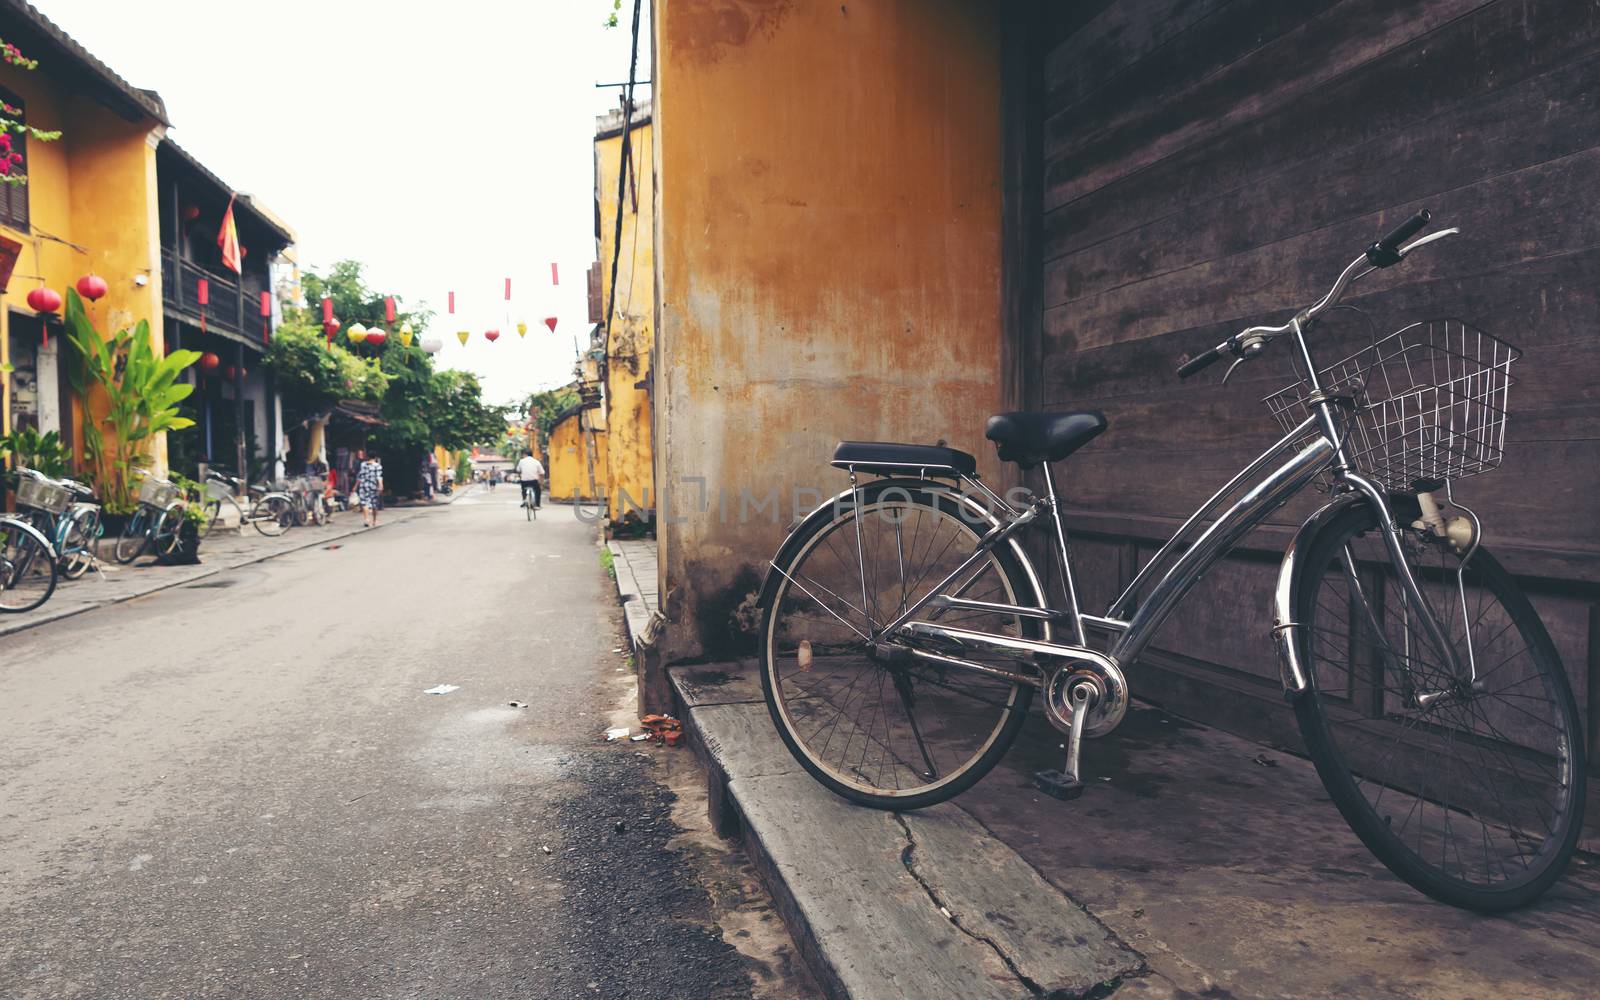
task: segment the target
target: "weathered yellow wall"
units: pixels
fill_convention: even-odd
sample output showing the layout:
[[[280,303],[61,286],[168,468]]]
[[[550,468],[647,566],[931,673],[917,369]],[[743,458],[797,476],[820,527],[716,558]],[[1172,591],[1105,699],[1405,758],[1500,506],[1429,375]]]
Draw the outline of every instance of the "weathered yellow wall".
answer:
[[[545,461],[548,477],[549,497],[569,501],[574,499],[593,500],[597,496],[591,488],[586,442],[590,433],[580,431],[580,415],[586,427],[592,410],[573,414],[557,423],[551,432]],[[594,483],[602,495],[607,489],[608,432],[598,431],[593,433],[595,456]]]
[[[62,139],[51,143],[28,141],[30,233],[0,226],[0,232],[24,244],[14,277],[0,301],[0,350],[9,353],[9,311],[31,313],[25,298],[38,281],[23,275],[41,275],[48,286],[63,294],[90,271],[106,279],[110,291],[89,312],[102,334],[148,319],[157,353],[163,352],[159,231],[154,147],[160,134],[156,121],[129,122],[86,98],[68,95],[42,68],[31,73],[0,64],[0,85],[24,98],[28,121],[38,128],[63,131]],[[81,458],[82,400],[71,400],[75,446]],[[165,468],[165,434],[158,435],[152,450],[159,470]],[[9,431],[10,402],[8,381],[0,411]],[[134,283],[141,273],[148,281],[142,288]],[[69,363],[70,354],[63,350],[62,363]]]
[[[654,213],[653,192],[654,146],[650,124],[633,127],[629,191],[622,201],[621,251],[618,258],[617,293],[607,341],[608,370],[605,389],[608,517],[619,521],[625,512],[654,509],[651,392],[638,384],[649,379],[654,341]],[[612,302],[611,262],[617,241],[618,187],[622,139],[620,134],[595,141],[596,182],[600,213],[599,254],[603,305]]]
[[[1001,218],[1000,45],[997,6],[961,0],[900,0],[844,5],[765,0],[656,0],[657,266],[659,295],[657,432],[661,589],[666,598],[665,659],[738,652],[749,643],[732,630],[730,613],[753,593],[795,510],[848,485],[827,463],[834,443],[845,438],[949,443],[978,454],[985,472],[999,468],[982,438],[983,421],[1001,402]],[[762,499],[777,489],[782,513],[740,514],[740,494]]]

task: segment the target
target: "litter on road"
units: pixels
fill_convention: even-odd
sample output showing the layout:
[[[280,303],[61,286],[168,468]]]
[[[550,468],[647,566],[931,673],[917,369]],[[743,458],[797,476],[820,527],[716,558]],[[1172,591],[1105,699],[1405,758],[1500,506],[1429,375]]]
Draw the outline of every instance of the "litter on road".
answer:
[[[605,732],[605,738],[609,743],[629,737],[630,731],[628,727],[617,727],[609,729]]]
[[[432,688],[425,689],[423,693],[433,695],[444,695],[460,689],[460,685],[444,684],[440,684]]]

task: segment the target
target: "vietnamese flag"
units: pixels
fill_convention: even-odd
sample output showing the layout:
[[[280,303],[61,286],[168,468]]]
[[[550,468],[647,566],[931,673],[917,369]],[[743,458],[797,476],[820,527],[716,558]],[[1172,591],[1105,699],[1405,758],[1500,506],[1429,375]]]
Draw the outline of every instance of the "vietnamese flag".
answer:
[[[230,201],[224,215],[217,240],[223,264],[238,274],[242,273],[240,246],[233,213],[234,198],[230,196]]]

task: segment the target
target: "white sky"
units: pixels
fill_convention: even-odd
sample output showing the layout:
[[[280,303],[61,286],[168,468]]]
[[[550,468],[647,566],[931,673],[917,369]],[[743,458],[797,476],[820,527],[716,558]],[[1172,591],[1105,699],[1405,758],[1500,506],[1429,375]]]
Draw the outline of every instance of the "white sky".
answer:
[[[39,9],[132,84],[160,92],[173,122],[171,137],[233,187],[259,199],[298,231],[301,261],[317,270],[347,256],[365,262],[370,286],[436,310],[433,330],[446,342],[436,361],[479,374],[490,402],[506,402],[571,379],[575,335],[588,332],[585,271],[593,259],[593,117],[617,106],[619,88],[594,89],[594,84],[627,79],[632,3],[624,0],[617,29],[602,28],[611,0],[272,0],[32,0]],[[651,79],[647,22],[640,41],[639,80]],[[509,323],[502,291],[507,276],[514,281]],[[446,316],[446,292],[456,290],[457,316]],[[551,314],[560,320],[554,338],[540,321]],[[560,286],[550,286],[550,262],[559,263]],[[473,331],[465,349],[453,334],[460,328]],[[513,325],[520,316],[530,327],[521,341]],[[492,326],[503,333],[493,344],[482,336]],[[649,87],[640,87],[635,100],[648,102]]]

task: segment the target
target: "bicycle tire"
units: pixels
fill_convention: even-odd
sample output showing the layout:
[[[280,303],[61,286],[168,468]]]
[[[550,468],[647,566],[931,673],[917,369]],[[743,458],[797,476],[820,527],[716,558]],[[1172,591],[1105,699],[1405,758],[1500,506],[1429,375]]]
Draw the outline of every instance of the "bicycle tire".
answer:
[[[80,510],[70,515],[62,540],[60,561],[62,576],[69,580],[75,580],[84,576],[93,564],[94,554],[93,548],[98,534],[98,514],[91,510]]]
[[[220,518],[220,513],[222,504],[221,500],[216,498],[204,501],[202,507],[205,517],[198,527],[198,536],[203,539],[207,537]]]
[[[150,512],[142,506],[129,516],[113,548],[113,557],[117,563],[124,565],[132,563],[144,552],[149,541],[150,525]]]
[[[1482,672],[1473,664],[1475,683],[1426,707],[1414,701],[1419,680],[1428,690],[1442,690],[1445,679],[1426,663],[1427,648],[1420,642],[1397,651],[1391,638],[1397,625],[1412,634],[1403,597],[1378,574],[1393,568],[1361,559],[1354,540],[1377,531],[1371,508],[1361,503],[1337,516],[1313,539],[1295,585],[1301,654],[1312,684],[1295,702],[1296,719],[1320,778],[1344,818],[1368,849],[1398,877],[1430,897],[1482,913],[1523,907],[1555,883],[1571,859],[1582,825],[1586,775],[1583,731],[1568,679],[1546,629],[1510,574],[1481,546],[1472,556],[1465,571],[1479,595],[1470,625],[1463,605],[1459,634],[1472,636],[1475,654],[1501,661]],[[1525,861],[1522,843],[1532,843],[1528,814],[1545,823],[1536,795],[1542,784],[1552,789],[1554,822]],[[1425,574],[1424,597],[1443,608],[1428,592],[1453,593],[1453,573]],[[1502,843],[1510,843],[1524,870],[1499,858],[1503,879],[1495,879],[1494,864]],[[1521,654],[1501,659],[1505,645],[1521,638],[1526,659],[1516,659],[1511,676],[1495,678]],[[1451,642],[1462,648],[1453,609],[1438,614]],[[1345,552],[1353,554],[1370,581],[1351,586]],[[1447,756],[1457,747],[1473,750],[1472,767],[1459,767]],[[1336,627],[1341,592],[1348,612],[1341,647]],[[1396,755],[1423,746],[1420,766],[1410,767]],[[1537,677],[1548,701],[1542,703],[1526,685]],[[1480,848],[1484,855],[1482,879],[1474,877]],[[1455,841],[1452,823],[1474,839]],[[1555,714],[1550,720],[1536,718],[1542,704]],[[1371,745],[1378,738],[1391,741],[1381,753]],[[1428,833],[1430,807],[1440,832]],[[1447,566],[1445,544],[1437,543],[1442,566]],[[1528,728],[1531,720],[1541,722],[1550,733]],[[1408,793],[1417,800],[1401,817]]]
[[[285,498],[278,496],[267,496],[258,501],[252,508],[249,518],[261,534],[270,537],[281,536],[291,525],[288,520],[292,515],[292,507]]]
[[[924,744],[924,735],[959,737],[958,726],[946,724],[951,714],[933,714],[936,728],[930,730],[916,722],[910,697],[899,702],[899,712],[907,722],[897,733],[889,724],[895,706],[883,697],[883,674],[878,677],[879,705],[862,734],[862,761],[847,760],[861,723],[850,719],[845,745],[837,762],[824,759],[835,736],[830,732],[827,745],[816,746],[824,723],[819,721],[809,736],[800,727],[811,720],[803,709],[791,710],[789,693],[795,671],[813,674],[818,660],[837,662],[849,670],[851,655],[840,653],[853,639],[812,644],[807,637],[804,660],[799,657],[800,642],[793,642],[796,652],[778,648],[783,604],[791,593],[790,578],[795,578],[794,591],[806,590],[808,556],[818,552],[818,566],[824,565],[821,546],[855,516],[856,506],[828,517],[826,507],[801,524],[780,549],[761,593],[760,666],[763,695],[773,723],[789,752],[813,778],[840,796],[864,806],[892,810],[912,810],[940,803],[964,792],[989,772],[1015,741],[1025,722],[1035,688],[1029,684],[996,682],[979,673],[942,674],[946,681],[952,676],[989,680],[991,689],[965,696],[1000,711],[993,723],[974,726],[969,748],[959,747],[943,759],[957,758],[956,766],[940,772],[935,760],[941,755]],[[898,490],[894,505],[911,508],[934,512],[946,525],[961,524],[974,548],[981,533],[961,519],[964,508],[944,492],[915,481],[882,480],[859,488],[861,511],[881,510],[888,502],[886,494]],[[1001,592],[984,598],[1012,603],[1031,603],[1037,596],[1032,579],[1008,545],[995,549],[992,565]],[[837,701],[840,681],[818,680],[803,695],[836,707],[835,730],[852,696],[846,694]],[[944,684],[916,671],[926,669],[919,665],[899,667],[924,685],[912,691],[917,698],[951,700]],[[1006,619],[1019,635],[1040,636],[1038,620],[1011,617]],[[900,599],[907,598],[922,580],[908,584],[901,556]],[[867,747],[877,745],[876,773],[868,780]],[[934,779],[908,789],[900,784],[901,774]],[[791,660],[798,664],[787,681],[779,664]],[[882,775],[886,763],[895,787],[888,789]],[[813,611],[811,627],[827,620]],[[827,604],[810,593],[804,595],[827,610]],[[832,683],[836,691],[812,695]],[[881,718],[884,728],[881,736],[873,729]],[[928,573],[929,587],[941,577]],[[895,669],[881,667],[887,676],[897,674]],[[914,553],[920,543],[913,537],[910,547]],[[865,672],[859,667],[853,686]],[[891,676],[890,684],[899,685],[899,677]],[[814,650],[820,647],[826,650],[819,658]],[[846,611],[844,604],[835,604],[837,611]]]
[[[169,563],[181,544],[181,532],[185,520],[184,509],[180,504],[175,504],[161,513],[153,526],[150,537],[151,549],[162,563]]]
[[[21,522],[7,518],[0,518],[0,613],[23,613],[40,607],[53,595],[58,579],[58,567],[56,561],[34,533],[25,529]]]

